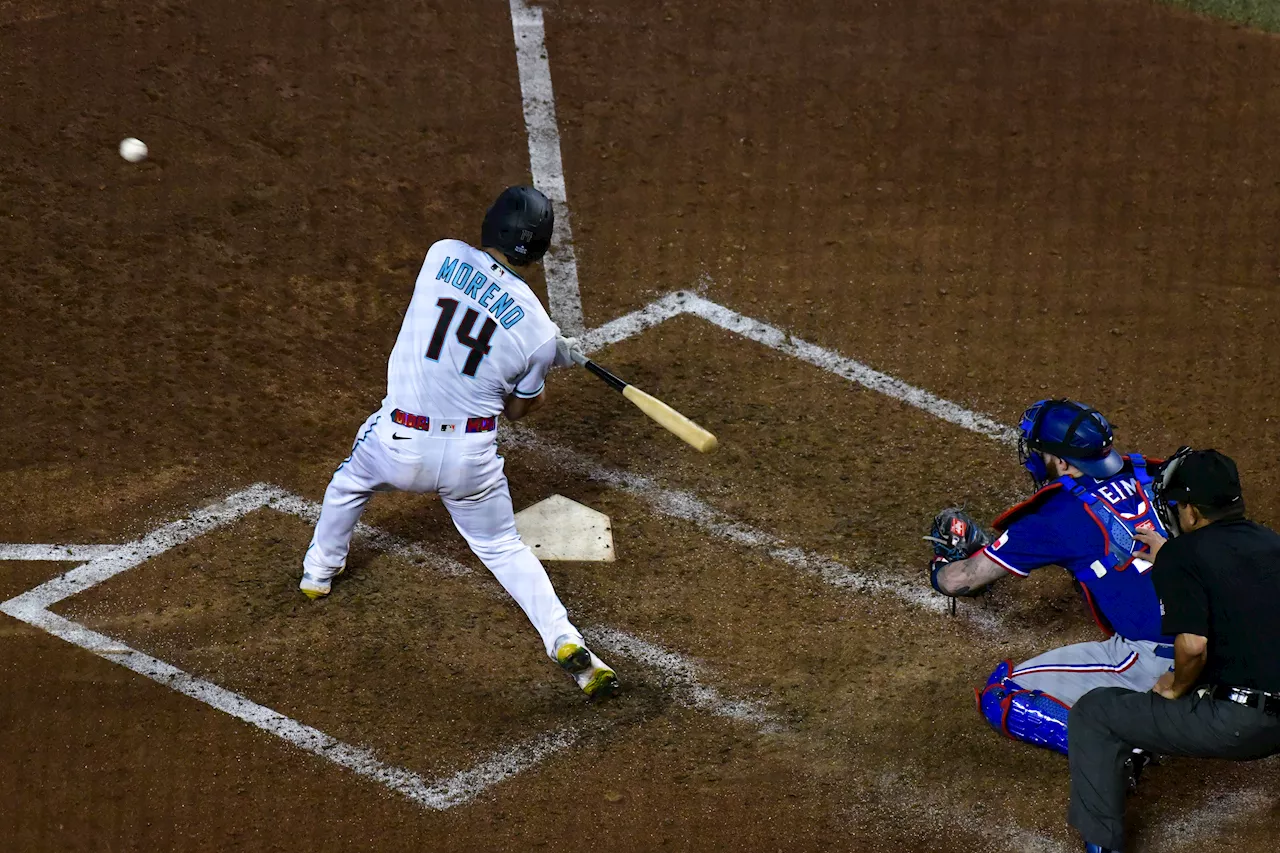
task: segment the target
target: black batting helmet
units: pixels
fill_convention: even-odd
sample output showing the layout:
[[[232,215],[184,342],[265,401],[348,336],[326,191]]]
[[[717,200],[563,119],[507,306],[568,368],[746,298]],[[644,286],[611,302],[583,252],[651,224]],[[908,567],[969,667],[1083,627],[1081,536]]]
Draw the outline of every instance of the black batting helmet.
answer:
[[[499,249],[512,265],[524,265],[539,261],[550,246],[554,222],[554,212],[550,200],[538,190],[527,186],[513,186],[504,190],[487,212],[482,223],[482,247]]]

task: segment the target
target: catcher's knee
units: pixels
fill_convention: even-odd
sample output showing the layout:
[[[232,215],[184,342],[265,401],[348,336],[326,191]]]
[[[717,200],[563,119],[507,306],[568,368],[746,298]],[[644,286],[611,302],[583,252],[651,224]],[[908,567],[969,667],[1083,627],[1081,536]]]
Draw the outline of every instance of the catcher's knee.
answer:
[[[1004,660],[999,663],[988,679],[984,687],[974,690],[976,706],[979,713],[998,731],[1003,731],[1004,716],[999,704],[1010,689],[1018,689],[1008,678],[1013,668],[1012,660]]]
[[[1013,669],[1012,661],[1002,661],[992,673],[984,689],[975,692],[979,711],[991,726],[1008,737],[1067,754],[1067,720],[1070,708],[1055,698],[1038,690],[1026,690],[1008,677]]]

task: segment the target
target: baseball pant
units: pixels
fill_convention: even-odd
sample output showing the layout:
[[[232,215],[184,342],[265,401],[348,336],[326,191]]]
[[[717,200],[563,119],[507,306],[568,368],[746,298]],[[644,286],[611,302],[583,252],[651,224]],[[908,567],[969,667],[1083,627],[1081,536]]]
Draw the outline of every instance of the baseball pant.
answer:
[[[498,455],[495,432],[466,434],[464,418],[457,420],[454,432],[444,435],[401,427],[392,423],[388,412],[381,411],[369,417],[359,433],[350,455],[335,472],[325,493],[322,510],[304,560],[304,570],[316,579],[329,579],[345,566],[353,530],[374,491],[438,492],[455,525],[473,551],[525,613],[541,637],[548,656],[554,657],[554,641],[563,634],[581,640],[581,634],[569,619],[540,561],[519,538],[502,457]],[[433,418],[433,427],[455,422]]]
[[[1154,642],[1129,640],[1117,634],[1104,641],[1079,643],[1054,649],[1016,666],[1008,677],[1026,690],[1039,690],[1070,706],[1086,693],[1098,687],[1123,687],[1141,691],[1150,690],[1161,676],[1170,670],[1173,664],[1171,646],[1160,646]],[[1158,655],[1157,649],[1168,650],[1169,658]]]
[[[1086,694],[1073,706],[1068,720],[1071,791],[1068,819],[1087,842],[1122,851],[1126,779],[1123,760],[1136,748],[1163,755],[1250,760],[1280,753],[1280,717],[1254,708],[1201,696],[1196,692],[1177,700],[1168,700],[1153,693],[1106,687]]]

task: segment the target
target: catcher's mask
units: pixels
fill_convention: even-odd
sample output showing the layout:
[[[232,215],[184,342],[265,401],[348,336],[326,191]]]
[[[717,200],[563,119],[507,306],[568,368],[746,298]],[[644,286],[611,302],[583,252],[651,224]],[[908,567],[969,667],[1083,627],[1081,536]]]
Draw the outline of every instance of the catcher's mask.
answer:
[[[527,186],[513,186],[504,190],[487,212],[482,223],[481,246],[500,250],[512,265],[522,266],[539,261],[550,247],[554,223],[554,211],[550,200],[538,190]]]
[[[1019,428],[1019,460],[1031,475],[1037,487],[1043,486],[1050,476],[1041,453],[1047,453],[1066,460],[1090,477],[1104,479],[1118,473],[1124,464],[1123,458],[1113,448],[1113,428],[1102,414],[1087,405],[1064,398],[1038,401],[1024,412]]]

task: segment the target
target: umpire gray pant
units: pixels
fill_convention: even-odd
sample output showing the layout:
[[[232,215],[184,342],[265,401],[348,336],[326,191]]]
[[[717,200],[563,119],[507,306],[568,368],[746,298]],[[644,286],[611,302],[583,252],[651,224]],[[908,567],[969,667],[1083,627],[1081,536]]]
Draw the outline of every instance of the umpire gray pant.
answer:
[[[1068,725],[1071,796],[1067,818],[1087,842],[1122,851],[1124,840],[1123,826],[1126,784],[1124,760],[1136,747],[1159,755],[1250,760],[1280,753],[1280,716],[1228,701],[1215,700],[1194,692],[1178,700],[1168,700],[1154,693],[1113,687],[1096,689],[1082,696],[1070,711]]]

